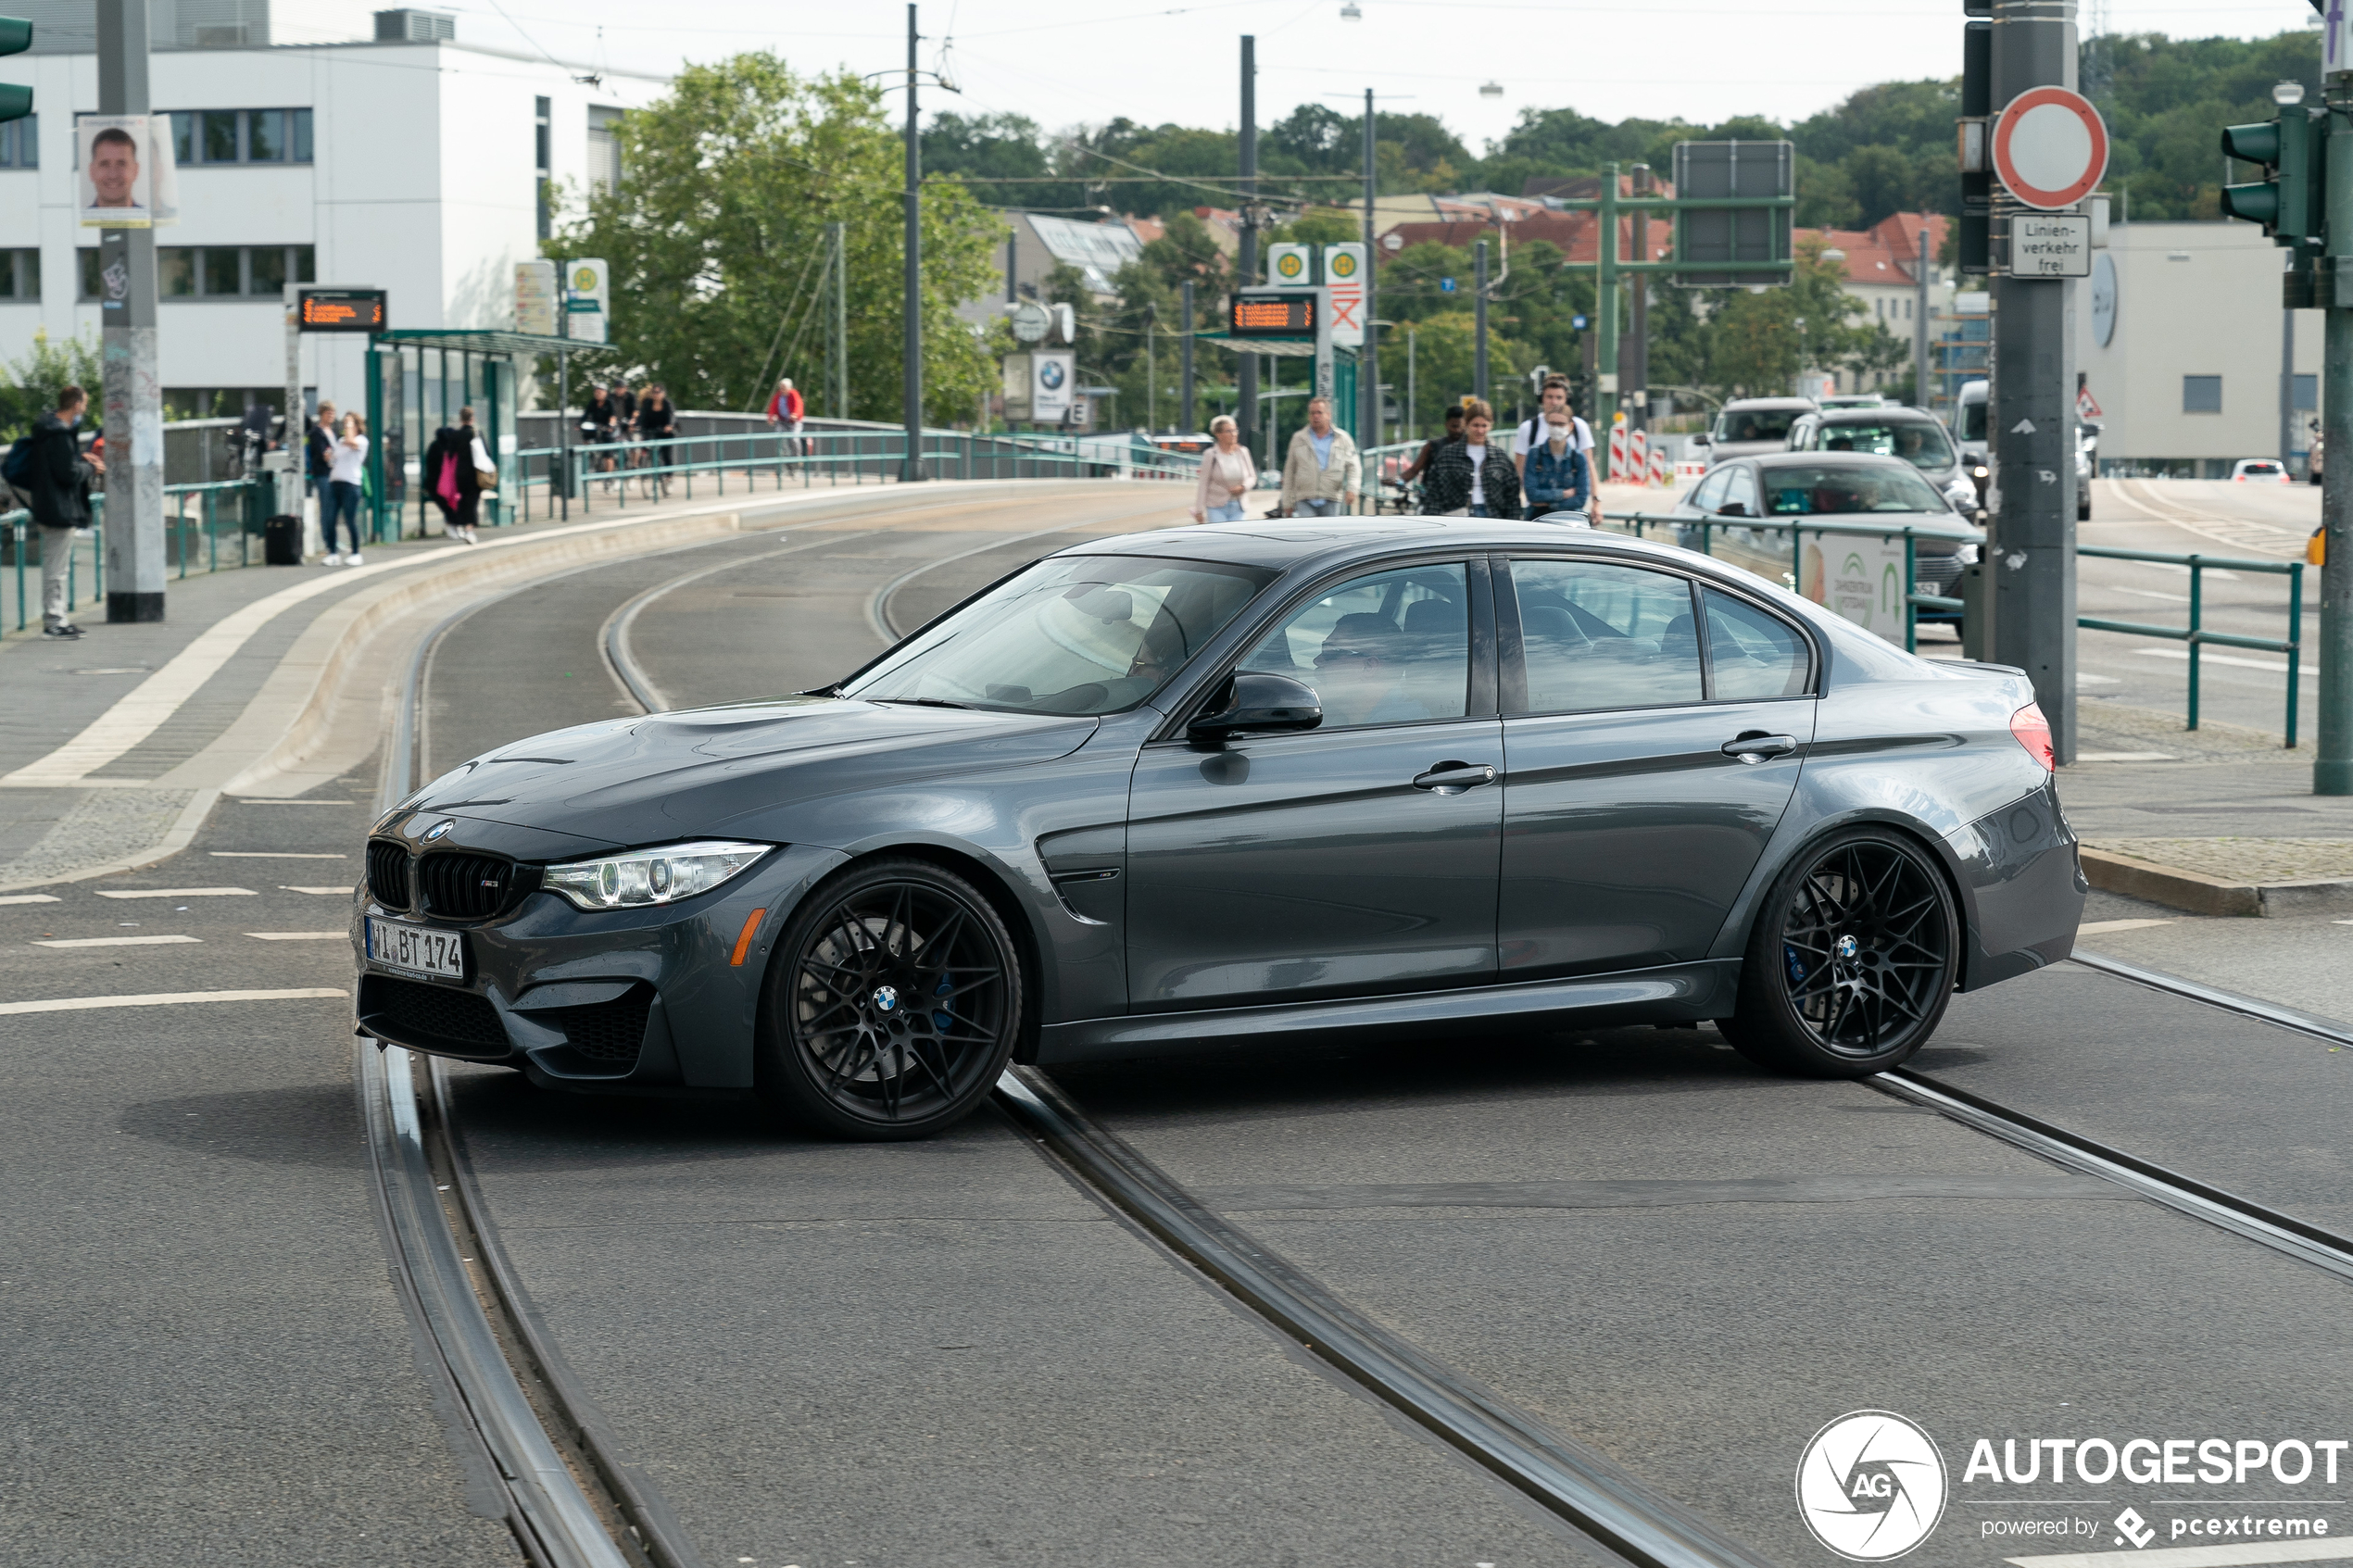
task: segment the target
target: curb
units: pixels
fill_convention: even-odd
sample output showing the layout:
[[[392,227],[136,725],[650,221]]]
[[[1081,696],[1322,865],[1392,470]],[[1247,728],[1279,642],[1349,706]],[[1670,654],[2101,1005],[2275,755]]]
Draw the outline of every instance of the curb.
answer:
[[[2353,914],[2353,879],[2334,878],[2295,879],[2261,884],[2236,883],[2177,868],[2082,847],[2079,851],[2083,871],[2092,887],[2211,917],[2277,918],[2304,915]]]

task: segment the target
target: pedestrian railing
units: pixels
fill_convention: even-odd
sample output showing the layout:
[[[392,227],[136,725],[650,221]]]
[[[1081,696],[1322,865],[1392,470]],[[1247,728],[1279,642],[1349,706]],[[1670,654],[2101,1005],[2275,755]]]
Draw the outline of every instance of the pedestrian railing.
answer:
[[[862,430],[710,435],[525,450],[517,454],[520,475],[519,520],[539,517],[567,517],[573,503],[589,512],[600,504],[625,509],[634,485],[641,502],[671,495],[691,499],[698,481],[724,497],[732,478],[740,492],[891,482],[900,479],[906,445],[903,431]],[[1192,483],[1201,459],[1127,444],[1127,438],[998,435],[929,430],[919,446],[927,473],[934,479],[1128,478]]]
[[[2297,744],[2304,563],[2078,546],[2077,556],[2185,566],[2189,573],[2188,625],[2174,627],[2078,615],[2077,624],[2082,628],[2185,643],[2188,657],[2186,730],[2197,731],[2200,721],[2200,649],[2208,645],[2285,654],[2284,746],[2292,750]],[[2208,630],[2203,626],[2203,573],[2208,570],[2284,576],[2289,580],[2286,638],[2270,639]]]
[[[274,496],[274,475],[259,480],[214,481],[165,486],[166,571],[175,579],[258,564],[263,557],[261,541],[269,507]],[[0,513],[0,545],[13,576],[14,630],[25,631],[41,620],[39,575],[42,537],[27,510]],[[105,596],[104,492],[92,495],[93,523],[74,536],[68,565],[68,614]],[[0,604],[0,625],[6,625],[8,606]]]
[[[2191,578],[2186,626],[2177,627],[2078,615],[2078,628],[2183,643],[2188,648],[2187,731],[2200,725],[2200,648],[2208,645],[2285,654],[2284,746],[2292,750],[2297,743],[2300,687],[2300,648],[2305,563],[2081,546],[2077,557],[2140,561],[2186,568]],[[1975,532],[1962,527],[1890,530],[1867,524],[1829,524],[1818,521],[1739,520],[1735,521],[1638,513],[1608,518],[1604,527],[1644,537],[1655,528],[1675,530],[1671,542],[1686,545],[1695,533],[1701,551],[1715,556],[1718,538],[1738,532],[1787,531],[1793,536],[1784,568],[1779,560],[1740,558],[1755,553],[1744,550],[1728,552],[1737,563],[1794,590],[1799,586],[1799,533],[1874,534],[1887,540],[1904,537],[1905,648],[1917,652],[1918,613],[1923,609],[1957,615],[1967,612],[1963,598],[1920,591],[1917,569],[1917,539],[1974,539]],[[2288,578],[2287,636],[2274,639],[2205,629],[2203,573],[2209,569]]]
[[[43,542],[28,510],[19,509],[0,515],[0,525],[13,570],[15,629],[21,632],[43,619],[38,561]],[[73,535],[68,558],[68,616],[85,603],[96,603],[104,597],[103,530],[94,524],[85,533]],[[88,545],[90,596],[86,600],[81,596],[82,546]],[[28,585],[28,560],[34,571]]]

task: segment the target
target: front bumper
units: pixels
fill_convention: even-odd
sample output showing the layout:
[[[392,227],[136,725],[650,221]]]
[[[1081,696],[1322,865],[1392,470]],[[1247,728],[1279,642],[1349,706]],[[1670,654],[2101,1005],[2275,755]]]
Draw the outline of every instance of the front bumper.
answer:
[[[774,938],[809,888],[848,859],[839,850],[786,845],[719,889],[675,905],[585,912],[553,892],[532,892],[510,911],[487,922],[458,926],[384,909],[362,887],[356,900],[351,933],[359,978],[357,1023],[364,1034],[422,1052],[523,1069],[545,1080],[579,1087],[747,1088],[754,1082],[753,1051],[761,985]],[[373,961],[367,955],[365,921],[370,915],[462,932],[466,972],[463,982],[421,979]]]

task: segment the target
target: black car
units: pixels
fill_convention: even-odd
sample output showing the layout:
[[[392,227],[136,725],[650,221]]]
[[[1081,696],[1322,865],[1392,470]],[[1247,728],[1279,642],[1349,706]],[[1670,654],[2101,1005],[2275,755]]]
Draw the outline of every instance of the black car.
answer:
[[[1701,547],[1700,521],[1711,525],[1706,545],[1715,553],[1776,582],[1798,577],[1790,530],[1740,525],[1742,518],[1787,523],[1816,519],[1840,525],[1884,524],[1914,530],[1913,572],[1917,592],[1957,598],[1961,573],[1980,557],[1985,532],[1968,521],[1911,462],[1896,457],[1852,451],[1808,450],[1737,459],[1713,470],[1677,502],[1673,515],[1686,522],[1678,534],[1687,546]],[[1922,621],[1958,621],[1958,611],[1922,608],[1918,617]],[[1857,410],[1854,414],[1884,420],[1891,411]],[[1799,589],[1814,597],[1817,586],[1798,581]]]
[[[363,1030],[415,1049],[520,1068],[542,1083],[584,1089],[758,1092],[799,1122],[841,1135],[888,1139],[937,1132],[973,1110],[1010,1059],[1052,1064],[1184,1050],[1239,1054],[1335,1032],[1482,1035],[1516,1025],[1718,1022],[1743,1052],[1798,1073],[1860,1075],[1905,1060],[1934,1029],[1949,996],[2054,963],[2069,953],[2086,889],[2054,787],[2047,728],[2018,672],[1920,660],[1742,571],[1676,547],[1537,524],[1420,519],[1215,524],[1111,538],[1039,560],[984,591],[834,686],[799,696],[601,722],[510,745],[446,773],[375,824],[353,922]]]

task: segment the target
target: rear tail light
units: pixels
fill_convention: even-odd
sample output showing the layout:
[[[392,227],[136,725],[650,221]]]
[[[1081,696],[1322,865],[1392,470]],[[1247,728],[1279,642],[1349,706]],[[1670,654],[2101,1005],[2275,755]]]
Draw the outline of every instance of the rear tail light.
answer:
[[[2055,747],[2050,725],[2038,705],[2031,703],[2013,714],[2010,721],[2010,730],[2016,739],[2047,771],[2056,771]]]

